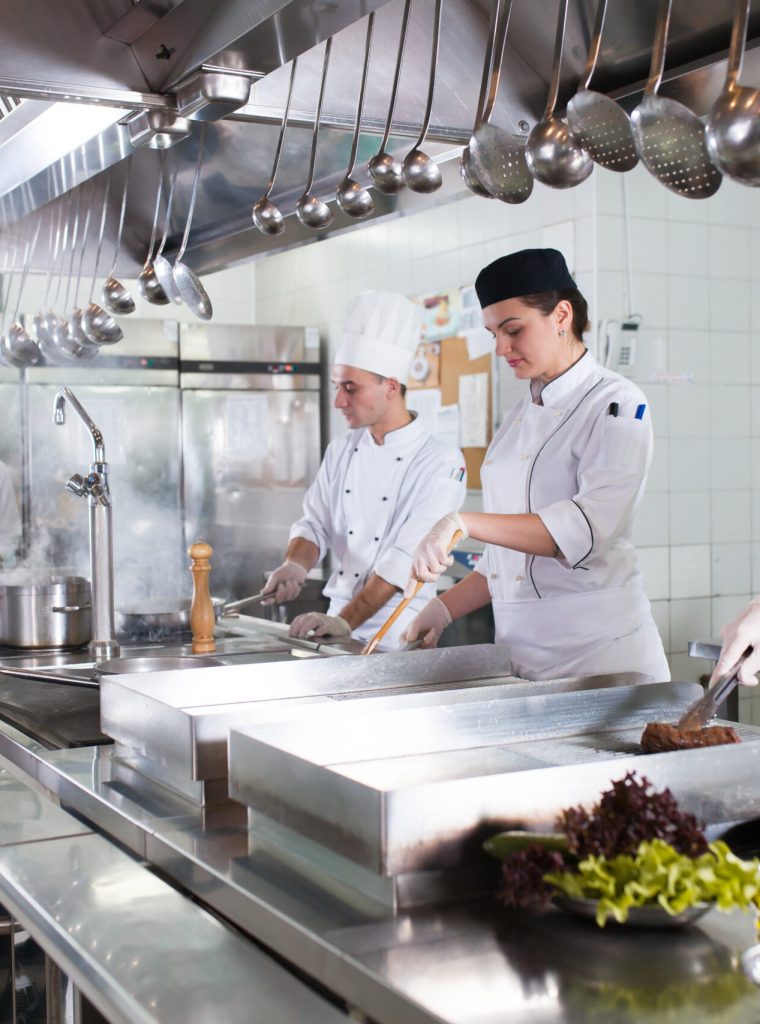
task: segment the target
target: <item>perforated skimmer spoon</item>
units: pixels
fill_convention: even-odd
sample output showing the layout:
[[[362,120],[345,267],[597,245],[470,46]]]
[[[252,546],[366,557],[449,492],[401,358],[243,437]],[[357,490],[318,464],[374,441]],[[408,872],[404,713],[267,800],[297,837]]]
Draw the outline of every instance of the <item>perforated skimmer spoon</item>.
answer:
[[[271,175],[263,195],[254,205],[252,211],[253,222],[257,229],[266,235],[275,236],[281,234],[285,228],[284,219],[280,210],[269,198],[274,185],[279,165],[286,127],[290,110],[297,64],[297,57],[293,59],[285,108],[275,153]]]
[[[544,184],[556,188],[567,188],[577,186],[590,175],[593,169],[593,162],[573,137],[567,124],[554,114],[558,96],[567,12],[567,0],[560,0],[556,34],[552,75],[546,108],[542,120],[531,130],[526,147],[526,160],[533,176]]]
[[[353,136],[347,171],[336,192],[336,200],[342,212],[354,219],[360,219],[369,216],[374,209],[374,202],[370,193],[366,188],[352,177],[356,158],[361,126],[361,117],[364,103],[375,15],[373,11],[368,17],[364,61]]]
[[[193,314],[204,320],[210,320],[213,314],[211,301],[198,276],[183,260],[187,245],[194,213],[205,146],[207,122],[201,124],[198,154],[189,208],[181,245],[176,257],[173,269],[174,282],[182,300]]]
[[[493,59],[494,39],[497,29],[500,5],[498,1],[492,8],[488,32],[481,84],[471,139],[476,133],[482,122],[491,74]],[[460,176],[468,188],[476,195],[486,198],[494,198],[479,178],[473,166],[468,142],[461,153],[459,165]]]
[[[296,215],[303,226],[314,229],[320,229],[329,226],[335,217],[329,206],[311,191],[313,183],[319,131],[327,74],[330,58],[332,43],[332,38],[328,38],[325,47],[322,76],[313,132],[309,166],[306,185],[303,193],[296,204]]]
[[[697,199],[707,198],[717,192],[722,180],[721,174],[711,163],[705,139],[705,129],[699,118],[685,106],[677,101],[661,97],[656,94],[662,79],[672,0],[660,0],[649,78],[644,91],[644,98],[631,115],[635,144],[640,157],[649,172],[671,191],[688,198]]]
[[[389,107],[384,133],[379,151],[368,163],[368,169],[374,185],[383,194],[396,194],[404,188],[405,184],[402,163],[392,155],[385,151],[390,135],[406,41],[408,23],[412,0],[405,0],[400,33],[400,38]]]
[[[709,153],[713,161],[722,172],[738,182],[753,186],[760,186],[760,90],[737,85],[743,62],[750,4],[750,0],[737,0],[729,53],[727,75],[723,90],[711,109],[706,126],[706,141]]]
[[[589,88],[598,60],[608,0],[600,0],[597,10],[596,21],[582,80],[576,93],[568,103],[566,115],[571,132],[576,141],[589,155],[594,162],[610,170],[621,172],[631,170],[638,162],[630,120],[624,110],[610,97]]]
[[[524,140],[516,137],[511,132],[490,123],[497,98],[503,64],[512,0],[503,0],[497,7],[495,14],[496,21],[494,29],[493,56],[487,101],[481,124],[475,130],[468,144],[472,167],[479,181],[491,195],[513,205],[526,201],[533,191],[533,180],[526,161]]]

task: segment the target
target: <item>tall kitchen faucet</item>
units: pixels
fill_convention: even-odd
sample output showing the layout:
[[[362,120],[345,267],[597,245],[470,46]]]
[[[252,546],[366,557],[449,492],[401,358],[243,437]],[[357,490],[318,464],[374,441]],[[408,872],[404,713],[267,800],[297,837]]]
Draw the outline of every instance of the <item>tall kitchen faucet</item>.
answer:
[[[114,612],[112,508],[103,435],[69,387],[62,387],[55,396],[54,419],[57,425],[65,424],[65,407],[66,401],[74,408],[92,437],[94,452],[94,460],[86,477],[79,474],[72,475],[65,486],[76,495],[87,498],[89,509],[89,535],[92,600],[92,639],[88,648],[96,660],[111,658],[119,655],[119,646],[114,637]]]

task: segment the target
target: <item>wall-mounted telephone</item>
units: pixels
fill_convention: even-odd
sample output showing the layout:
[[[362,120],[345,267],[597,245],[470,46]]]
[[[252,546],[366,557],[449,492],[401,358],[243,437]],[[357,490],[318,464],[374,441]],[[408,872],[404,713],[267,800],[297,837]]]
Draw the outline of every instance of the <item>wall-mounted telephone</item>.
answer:
[[[602,325],[601,336],[603,346],[606,340],[604,364],[609,368],[627,377],[633,377],[640,329],[642,325],[641,320],[632,318],[620,321],[607,321]]]
[[[619,321],[615,320],[607,321],[601,324],[599,333],[601,360],[607,367],[626,377],[640,381],[658,382],[665,380],[667,363],[667,347],[665,335],[655,329],[646,329],[640,317],[630,317]]]

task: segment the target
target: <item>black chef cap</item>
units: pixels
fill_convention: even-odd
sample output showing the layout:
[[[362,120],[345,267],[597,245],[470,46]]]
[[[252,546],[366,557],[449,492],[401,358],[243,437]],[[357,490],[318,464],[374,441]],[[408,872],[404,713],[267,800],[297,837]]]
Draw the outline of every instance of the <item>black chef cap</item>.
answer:
[[[522,250],[499,258],[483,269],[476,278],[475,287],[481,308],[512,298],[555,290],[578,289],[576,284],[569,272],[563,255],[554,248]]]

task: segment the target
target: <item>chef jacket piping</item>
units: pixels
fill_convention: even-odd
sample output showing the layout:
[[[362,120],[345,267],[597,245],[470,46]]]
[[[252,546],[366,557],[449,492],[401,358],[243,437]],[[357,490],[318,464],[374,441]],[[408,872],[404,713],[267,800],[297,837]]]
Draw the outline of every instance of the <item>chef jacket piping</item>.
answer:
[[[532,513],[531,496],[531,486],[534,468],[541,453],[549,442],[569,421],[589,395],[603,382],[604,378],[600,378],[579,400],[574,408],[545,440],[534,457],[530,470],[527,483],[527,503],[528,513]],[[531,554],[528,569],[528,573],[536,595],[540,600],[542,596],[537,587],[533,575],[533,566],[536,556]],[[581,561],[586,558],[593,548],[593,531],[591,547]]]
[[[572,567],[572,569],[581,568],[588,568],[580,565],[586,559],[593,549],[594,545],[594,540],[593,527],[581,505],[574,499],[570,499],[574,505],[578,508],[586,521],[591,535],[591,545],[586,553]]]

